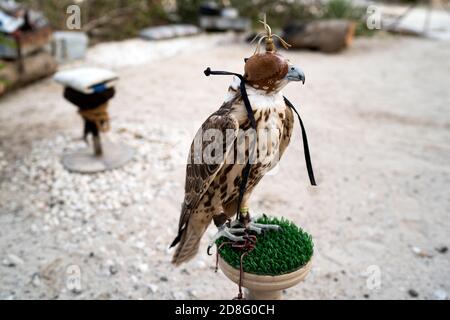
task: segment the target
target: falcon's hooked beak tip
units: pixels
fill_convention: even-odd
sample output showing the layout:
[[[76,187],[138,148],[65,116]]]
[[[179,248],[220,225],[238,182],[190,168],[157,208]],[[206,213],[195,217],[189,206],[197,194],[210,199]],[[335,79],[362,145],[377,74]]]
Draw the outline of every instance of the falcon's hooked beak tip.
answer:
[[[286,77],[290,81],[301,81],[304,85],[306,80],[304,72],[298,67],[296,66],[290,66]]]

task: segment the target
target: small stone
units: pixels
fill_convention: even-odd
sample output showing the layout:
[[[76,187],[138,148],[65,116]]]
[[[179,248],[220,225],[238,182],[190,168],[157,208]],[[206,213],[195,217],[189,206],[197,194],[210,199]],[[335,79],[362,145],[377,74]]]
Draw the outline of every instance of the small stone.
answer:
[[[24,264],[24,261],[20,258],[17,256],[13,254],[10,254],[8,257],[10,261],[11,261],[17,265],[21,265]]]
[[[32,281],[33,286],[37,287],[40,286],[41,283],[40,276],[38,273],[34,273],[32,276],[31,283]]]
[[[148,288],[150,292],[154,294],[158,291],[159,287],[157,285],[151,284],[147,286],[149,287]]]
[[[160,281],[164,282],[168,282],[169,281],[167,277],[166,276],[162,276],[161,278],[160,276]]]
[[[83,291],[79,288],[74,288],[70,290],[71,293],[75,295],[80,295],[82,292]]]
[[[437,252],[443,254],[447,253],[448,249],[448,247],[446,246],[439,246],[441,247],[437,247],[436,250]]]
[[[6,266],[7,267],[11,267],[11,268],[16,266],[15,264],[7,259],[3,259],[2,261],[2,265]]]
[[[102,293],[96,297],[96,300],[110,300],[111,298],[111,294],[107,292],[103,292],[105,293]]]
[[[35,224],[32,224],[30,228],[30,230],[32,233],[36,233],[40,230],[39,229]]]
[[[109,271],[111,275],[114,275],[118,273],[118,269],[116,265],[113,265],[109,266]]]
[[[432,255],[424,251],[418,247],[414,247],[416,246],[412,247],[412,249],[413,253],[414,253],[418,256],[424,258],[432,258]]]
[[[135,246],[140,249],[142,249],[146,246],[145,242],[141,241],[137,241],[139,242],[136,242]]]
[[[149,268],[147,264],[141,263],[143,264],[140,264],[137,266],[138,270],[142,272],[143,273],[147,272]]]
[[[24,264],[24,261],[20,258],[17,256],[13,254],[10,254],[6,257],[8,258],[3,259],[2,263],[4,266],[11,267],[17,267],[15,266],[20,265]]]
[[[416,290],[412,289],[409,289],[408,292],[409,295],[414,298],[419,296],[419,294]]]
[[[186,295],[182,292],[176,291],[178,292],[173,292],[172,295],[175,300],[186,300]]]
[[[192,289],[189,289],[188,291],[188,295],[192,298],[198,298],[198,295],[196,291]]]
[[[363,294],[364,298],[368,299],[369,297],[370,299],[370,295],[368,294],[364,294],[364,296]]]
[[[416,254],[420,254],[421,253],[421,249],[418,247],[412,247],[412,251]]]
[[[446,300],[447,298],[447,293],[443,290],[439,289],[435,291],[434,292],[433,294],[436,300]]]
[[[188,271],[185,267],[184,269],[181,270],[182,273],[188,275],[190,275],[189,269]]]
[[[197,268],[202,269],[206,268],[206,263],[202,260],[198,260],[196,263]]]

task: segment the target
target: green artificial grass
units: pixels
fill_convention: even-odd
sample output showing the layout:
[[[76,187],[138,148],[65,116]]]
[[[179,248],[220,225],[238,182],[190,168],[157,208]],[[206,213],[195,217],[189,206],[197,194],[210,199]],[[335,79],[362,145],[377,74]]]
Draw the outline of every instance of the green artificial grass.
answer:
[[[244,272],[261,275],[279,275],[289,273],[297,270],[304,266],[311,258],[313,254],[313,244],[312,237],[292,222],[285,219],[263,216],[255,222],[263,224],[275,224],[281,226],[282,230],[278,231],[267,231],[261,235],[257,235],[257,240],[255,248],[244,258],[243,262]],[[240,266],[240,257],[244,251],[232,247],[230,243],[221,248],[219,254],[226,262],[238,270]],[[218,248],[221,243],[229,241],[228,239],[222,237],[216,241]]]

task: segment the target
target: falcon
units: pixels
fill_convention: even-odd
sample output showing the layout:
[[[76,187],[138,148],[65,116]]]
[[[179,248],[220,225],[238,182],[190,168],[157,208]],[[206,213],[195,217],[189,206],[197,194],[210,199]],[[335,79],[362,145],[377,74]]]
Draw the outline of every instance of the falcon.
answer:
[[[254,116],[256,127],[252,128],[241,89],[241,80],[236,76],[228,90],[228,94],[222,106],[205,121],[197,133],[191,146],[186,170],[185,195],[181,210],[178,229],[178,234],[171,247],[177,246],[171,263],[179,265],[192,259],[198,251],[201,239],[213,219],[219,231],[210,243],[223,236],[235,241],[243,240],[241,233],[245,230],[252,230],[259,233],[266,229],[277,229],[277,226],[256,224],[250,217],[249,200],[254,189],[266,173],[275,167],[289,144],[293,130],[294,118],[293,112],[286,104],[281,90],[290,82],[305,82],[304,72],[276,51],[270,34],[266,38],[266,51],[262,53],[257,52],[245,61],[243,77],[247,96]],[[240,197],[240,190],[246,165],[250,160],[254,160],[247,174],[248,179],[245,190]],[[256,142],[252,143],[246,134],[253,129],[256,133]],[[200,157],[210,152],[216,161],[206,161]],[[239,213],[242,219],[233,221],[231,225],[226,222]],[[218,133],[212,140],[206,133],[208,132]],[[221,148],[211,148],[211,141],[215,142]],[[244,161],[238,161],[239,155],[243,155]]]

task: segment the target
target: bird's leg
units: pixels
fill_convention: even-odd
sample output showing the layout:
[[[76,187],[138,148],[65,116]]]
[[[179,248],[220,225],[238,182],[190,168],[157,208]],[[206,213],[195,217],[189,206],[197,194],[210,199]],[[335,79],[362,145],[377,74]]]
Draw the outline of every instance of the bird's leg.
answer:
[[[218,228],[227,222],[229,219],[225,213],[221,213],[221,214],[213,216],[213,220],[216,227]]]
[[[222,237],[224,237],[230,240],[231,241],[236,242],[245,241],[245,238],[244,233],[246,229],[242,227],[243,228],[236,228],[236,225],[234,221],[229,224],[225,223],[218,227],[218,231],[211,240],[208,246],[208,253],[210,250],[214,245],[216,241]]]
[[[100,131],[95,123],[94,126],[92,133],[92,137],[94,149],[94,152],[95,156],[99,157],[103,155],[103,150],[101,142]]]
[[[281,227],[277,225],[263,224],[252,222],[257,219],[251,219],[248,207],[242,207],[238,218],[230,222],[229,220],[224,219],[224,213],[214,218],[215,225],[218,226],[218,231],[213,237],[210,242],[208,246],[208,253],[214,245],[216,241],[222,237],[226,238],[233,242],[244,242],[248,239],[248,235],[247,231],[253,231],[260,234],[266,231],[273,230],[277,231],[281,230]],[[221,226],[217,224],[222,223]]]
[[[244,226],[246,227],[250,222],[251,221],[250,217],[249,208],[245,206],[244,206],[240,208],[240,212],[239,216],[237,220]]]
[[[261,232],[272,230],[276,231],[280,231],[281,229],[282,228],[278,225],[262,224],[261,224],[254,222],[251,221],[247,226],[247,229],[250,230],[254,231],[259,234],[263,233]]]

